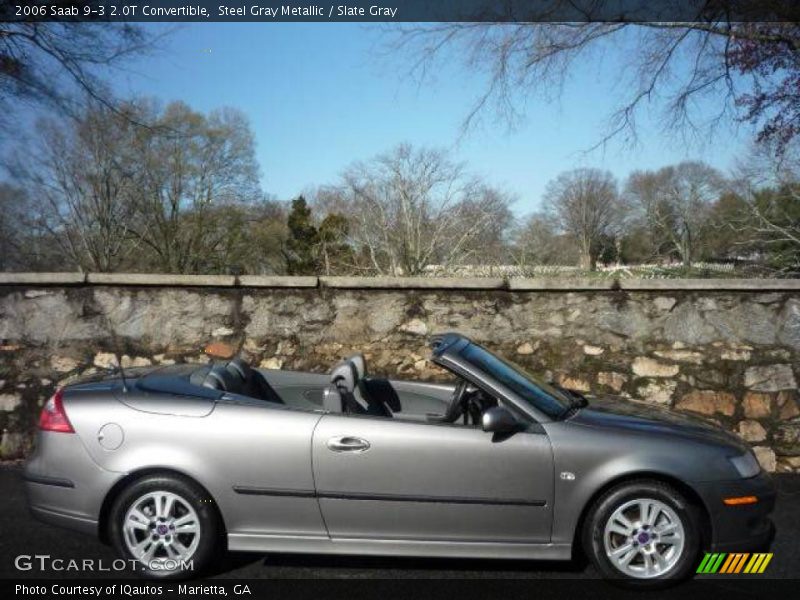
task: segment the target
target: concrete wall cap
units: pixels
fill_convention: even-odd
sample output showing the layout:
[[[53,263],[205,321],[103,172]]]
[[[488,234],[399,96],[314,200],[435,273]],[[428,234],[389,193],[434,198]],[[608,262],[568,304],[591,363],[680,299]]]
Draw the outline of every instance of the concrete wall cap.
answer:
[[[320,286],[325,287],[347,289],[440,289],[444,290],[461,289],[474,289],[497,290],[506,288],[506,281],[501,278],[449,278],[427,277],[320,277]]]
[[[318,286],[319,281],[316,276],[273,276],[245,275],[239,277],[239,285],[243,287],[282,288],[314,288]]]
[[[590,279],[568,278],[511,278],[509,281],[509,289],[513,291],[572,291],[611,290],[616,288],[616,281],[612,279]]]
[[[737,291],[753,292],[776,291],[795,291],[800,290],[800,279],[620,279],[619,284],[622,290],[643,291]]]
[[[86,277],[85,273],[57,272],[17,273],[13,272],[0,272],[0,285],[67,285],[82,284],[86,282]]]
[[[87,283],[97,285],[116,285],[192,287],[196,286],[219,287],[231,287],[235,285],[235,277],[222,275],[198,275],[164,274],[124,273],[90,273],[87,277]]]
[[[646,279],[578,278],[482,278],[408,277],[272,276],[246,275],[238,277],[225,275],[196,275],[129,273],[28,273],[0,272],[0,286],[46,286],[69,285],[121,285],[175,287],[244,287],[267,288],[310,288],[323,287],[345,289],[414,289],[437,290],[489,290],[578,292],[583,291],[651,291],[655,292],[706,291],[733,291],[759,293],[767,291],[800,292],[800,279]]]

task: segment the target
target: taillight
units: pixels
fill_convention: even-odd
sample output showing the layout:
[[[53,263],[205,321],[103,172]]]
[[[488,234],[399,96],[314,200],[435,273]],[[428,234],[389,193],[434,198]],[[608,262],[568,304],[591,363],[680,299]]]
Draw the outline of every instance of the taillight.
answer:
[[[40,430],[56,432],[74,433],[74,430],[68,418],[63,405],[63,390],[59,389],[47,402],[44,406],[40,414],[39,425]]]

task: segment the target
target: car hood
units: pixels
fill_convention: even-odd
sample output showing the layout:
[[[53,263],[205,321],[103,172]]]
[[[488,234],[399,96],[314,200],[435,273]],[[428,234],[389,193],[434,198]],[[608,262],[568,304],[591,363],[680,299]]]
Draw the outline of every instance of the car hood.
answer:
[[[734,447],[743,452],[747,451],[748,446],[732,433],[726,431],[709,419],[681,414],[665,408],[626,400],[611,396],[594,396],[588,398],[589,405],[578,412],[570,421],[582,425],[603,428],[611,430],[661,434]]]

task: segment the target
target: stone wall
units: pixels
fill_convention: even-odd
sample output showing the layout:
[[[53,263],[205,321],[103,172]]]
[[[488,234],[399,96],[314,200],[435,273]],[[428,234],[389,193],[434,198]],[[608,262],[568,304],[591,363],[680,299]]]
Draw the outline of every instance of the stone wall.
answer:
[[[707,416],[752,443],[762,464],[770,470],[800,470],[800,413],[797,384],[800,373],[800,280],[693,280],[401,279],[153,276],[145,275],[0,274],[0,422],[3,458],[25,455],[40,406],[61,382],[114,363],[113,349],[118,347],[126,366],[208,360],[240,353],[262,367],[325,371],[338,358],[358,350],[366,354],[373,373],[410,378],[438,378],[442,374],[426,360],[430,333],[455,330],[566,386],[583,391],[617,394],[630,399]]]

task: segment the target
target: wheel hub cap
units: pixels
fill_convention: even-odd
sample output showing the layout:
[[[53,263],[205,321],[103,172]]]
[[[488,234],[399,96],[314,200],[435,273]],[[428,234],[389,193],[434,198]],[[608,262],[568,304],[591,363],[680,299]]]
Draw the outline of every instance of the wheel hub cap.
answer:
[[[188,501],[175,493],[164,491],[157,491],[142,495],[131,504],[125,516],[123,527],[124,542],[131,554],[149,568],[153,568],[154,563],[158,563],[161,568],[178,568],[179,564],[192,558],[198,547],[201,534],[201,525],[197,514]]]
[[[618,571],[627,576],[640,579],[661,577],[673,570],[683,554],[685,543],[685,533],[683,523],[674,510],[663,501],[647,498],[626,501],[614,511],[605,525],[603,539],[606,556],[610,562]]]

